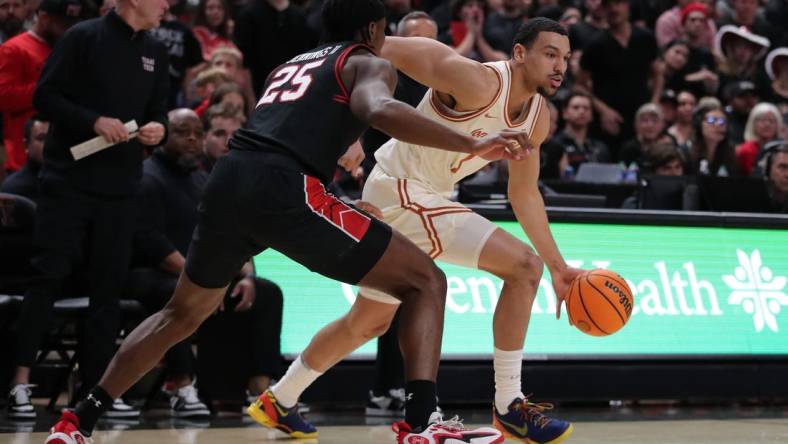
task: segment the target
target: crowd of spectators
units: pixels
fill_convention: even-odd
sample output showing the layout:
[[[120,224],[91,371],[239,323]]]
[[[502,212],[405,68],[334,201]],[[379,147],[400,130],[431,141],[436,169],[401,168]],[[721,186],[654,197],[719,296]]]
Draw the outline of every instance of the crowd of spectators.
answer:
[[[775,212],[788,212],[788,0],[464,0],[385,0],[391,35],[408,29],[403,17],[427,18],[428,24],[413,24],[413,34],[436,38],[463,55],[484,62],[508,59],[515,30],[531,17],[543,16],[555,19],[568,29],[573,52],[563,86],[551,101],[551,137],[541,149],[542,180],[572,181],[589,162],[619,165],[625,181],[627,172],[678,176],[763,177]],[[318,44],[320,0],[168,0],[169,8],[159,26],[146,32],[165,45],[169,55],[167,107],[170,112],[168,138],[162,147],[147,146],[142,187],[145,197],[134,248],[135,266],[147,267],[146,273],[129,276],[157,289],[158,297],[144,301],[152,310],[160,306],[173,287],[182,262],[194,214],[172,210],[193,206],[215,161],[227,151],[227,140],[246,121],[269,74],[278,65]],[[40,72],[61,37],[76,22],[110,14],[116,0],[0,0],[0,111],[2,115],[0,161],[0,191],[39,199],[38,176],[51,117],[36,108],[33,99]],[[274,284],[249,275],[251,268],[244,268],[228,297],[242,295],[235,307],[251,311],[251,317],[281,316],[281,295]],[[278,366],[264,364],[278,354],[278,343],[269,345],[249,384],[250,394],[259,393],[278,372]],[[173,374],[191,388],[188,345],[171,358]],[[364,171],[338,172],[338,190],[353,195],[363,182]],[[506,165],[492,165],[468,180],[479,183],[501,181]],[[410,78],[400,80],[418,95],[424,90]],[[255,304],[248,292],[269,295],[265,303]],[[374,161],[368,149],[364,170],[370,170]],[[183,394],[198,409],[196,394]]]

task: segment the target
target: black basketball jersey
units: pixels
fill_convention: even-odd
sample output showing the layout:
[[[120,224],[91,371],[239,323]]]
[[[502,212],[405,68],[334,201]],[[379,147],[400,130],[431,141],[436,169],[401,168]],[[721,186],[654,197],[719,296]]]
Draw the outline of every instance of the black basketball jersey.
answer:
[[[325,182],[330,181],[334,174],[338,160],[351,144],[358,139],[368,125],[352,115],[349,105],[349,92],[341,78],[341,72],[350,53],[358,49],[373,51],[369,46],[356,42],[340,42],[321,46],[311,51],[297,56],[273,70],[266,81],[263,94],[259,100],[247,126],[237,131],[229,142],[230,149],[251,150],[281,150],[297,158],[313,175]]]

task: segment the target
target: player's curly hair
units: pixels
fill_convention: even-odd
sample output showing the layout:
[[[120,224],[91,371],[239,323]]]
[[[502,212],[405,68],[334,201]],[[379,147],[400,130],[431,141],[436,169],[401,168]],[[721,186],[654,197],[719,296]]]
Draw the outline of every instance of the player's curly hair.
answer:
[[[365,40],[369,40],[367,28],[370,22],[374,22],[384,18],[385,14],[384,4],[380,0],[326,0],[323,5],[322,14],[324,33],[323,39],[325,43],[351,40],[355,40],[359,31]]]

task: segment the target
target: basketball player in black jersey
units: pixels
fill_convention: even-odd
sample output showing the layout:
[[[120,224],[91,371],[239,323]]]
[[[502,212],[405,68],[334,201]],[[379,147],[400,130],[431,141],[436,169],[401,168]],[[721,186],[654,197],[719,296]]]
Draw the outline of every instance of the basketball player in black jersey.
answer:
[[[502,132],[477,140],[427,118],[409,106],[391,98],[397,76],[390,64],[376,56],[384,43],[385,14],[380,0],[326,0],[322,14],[329,43],[296,57],[271,72],[248,127],[238,131],[230,143],[232,150],[215,165],[200,206],[200,217],[175,294],[167,306],[144,321],[126,338],[98,385],[54,426],[46,443],[76,444],[88,441],[97,419],[106,409],[159,361],[170,346],[189,336],[220,305],[227,286],[245,261],[267,248],[276,249],[311,270],[341,281],[378,289],[402,300],[400,341],[405,360],[408,393],[407,420],[417,434],[450,434],[482,444],[504,440],[495,429],[478,430],[464,438],[462,428],[435,417],[435,383],[441,343],[446,282],[443,274],[426,255],[404,237],[367,214],[327,193],[322,185],[331,178],[340,155],[370,125],[398,139],[415,144],[482,155],[521,159],[531,147],[524,133]],[[346,315],[320,331],[284,377],[307,384],[366,341],[388,329],[385,322],[376,331],[359,331],[354,321],[355,307]],[[250,407],[250,413],[260,422],[296,437],[316,437],[317,431],[297,414],[291,393],[277,393],[275,386]],[[325,342],[326,332],[344,340]],[[356,305],[367,303],[360,297]]]

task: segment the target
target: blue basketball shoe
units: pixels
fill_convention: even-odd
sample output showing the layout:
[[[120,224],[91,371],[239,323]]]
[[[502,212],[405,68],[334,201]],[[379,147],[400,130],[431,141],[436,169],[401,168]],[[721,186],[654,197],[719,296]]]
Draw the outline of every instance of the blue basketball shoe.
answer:
[[[567,439],[573,431],[573,427],[571,423],[548,417],[542,412],[553,408],[552,404],[542,403],[532,403],[525,399],[516,398],[508,407],[508,411],[501,415],[493,405],[494,417],[493,422],[495,427],[507,437],[515,439],[528,444],[558,444]]]
[[[247,412],[253,419],[265,427],[277,429],[287,434],[291,437],[301,439],[312,439],[317,438],[318,433],[315,427],[304,419],[298,411],[297,405],[290,408],[286,408],[277,401],[274,395],[270,390],[267,390],[257,398],[257,400],[248,407]]]

